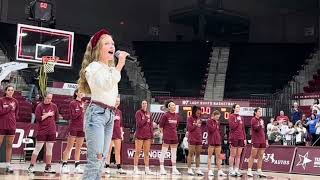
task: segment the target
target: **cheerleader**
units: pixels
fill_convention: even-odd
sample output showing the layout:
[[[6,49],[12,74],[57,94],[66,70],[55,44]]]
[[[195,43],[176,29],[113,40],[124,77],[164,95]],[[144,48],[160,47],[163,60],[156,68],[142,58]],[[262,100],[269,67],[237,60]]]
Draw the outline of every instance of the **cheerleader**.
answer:
[[[267,176],[263,174],[262,169],[263,153],[264,155],[265,149],[269,146],[268,141],[268,139],[266,138],[264,122],[261,118],[262,115],[261,108],[258,108],[254,109],[254,116],[251,120],[251,125],[252,145],[251,153],[248,164],[248,169],[247,174],[249,177],[253,177],[252,168],[254,160],[258,154],[257,170],[257,173],[259,177],[265,177]]]
[[[115,108],[116,108],[115,112],[114,125],[113,132],[112,141],[110,145],[109,152],[107,157],[106,166],[106,173],[109,174],[110,174],[110,160],[112,149],[112,143],[114,146],[115,154],[115,158],[117,166],[117,173],[122,174],[126,174],[126,172],[122,169],[121,164],[121,156],[120,158],[121,152],[121,145],[123,138],[122,116],[122,113],[118,108],[120,104],[120,100],[119,96],[116,100]]]
[[[230,166],[229,171],[229,175],[234,177],[237,176],[241,178],[242,174],[239,170],[240,159],[241,155],[243,149],[246,144],[246,138],[244,122],[242,118],[239,114],[240,110],[240,105],[236,104],[233,104],[231,114],[229,118],[229,125],[230,129],[229,136],[229,141],[231,145],[230,149],[229,166]]]
[[[144,156],[145,174],[148,175],[154,175],[154,174],[149,168],[149,153],[153,137],[153,122],[151,119],[151,115],[149,111],[148,110],[148,102],[144,99],[141,104],[141,109],[137,111],[135,115],[136,121],[135,143],[134,167],[134,171],[133,174],[135,175],[139,175],[140,173],[138,169],[138,162],[141,150],[143,149]]]
[[[177,170],[176,165],[176,159],[178,142],[177,129],[180,119],[180,118],[179,114],[175,113],[176,109],[176,107],[175,103],[171,100],[167,102],[166,102],[165,106],[169,111],[165,113],[160,121],[160,127],[161,131],[163,134],[163,139],[162,150],[161,155],[159,160],[160,162],[160,174],[163,175],[167,175],[166,171],[164,167],[164,159],[167,152],[170,146],[171,152],[172,172],[173,175],[181,175],[181,173]]]
[[[191,167],[192,162],[194,154],[195,154],[196,164],[196,175],[204,176],[202,175],[204,175],[202,171],[200,169],[200,155],[202,148],[202,133],[201,126],[202,122],[200,118],[201,113],[201,109],[197,106],[193,106],[192,109],[192,116],[189,117],[187,121],[187,129],[189,134],[188,137],[189,149],[187,165],[188,163],[188,175],[194,175],[194,173]]]
[[[14,140],[16,129],[16,118],[18,117],[19,107],[18,101],[14,98],[13,97],[14,92],[14,88],[12,85],[8,85],[5,89],[4,97],[0,97],[0,148],[1,146],[5,137],[6,139],[6,163],[5,171],[9,173],[13,173],[13,169],[10,165],[12,153],[12,147]]]
[[[217,164],[218,172],[218,176],[226,176],[226,174],[222,171],[221,167],[221,163],[222,161],[220,156],[221,154],[221,136],[219,119],[221,114],[220,113],[220,112],[216,110],[212,113],[211,118],[207,121],[208,141],[208,176],[214,176],[214,175],[211,169],[211,159],[213,152],[215,152],[216,164]]]
[[[64,173],[69,173],[69,169],[67,165],[67,161],[69,157],[74,144],[76,141],[75,148],[74,158],[75,160],[75,173],[79,174],[83,173],[83,169],[79,166],[80,162],[80,151],[84,141],[85,134],[83,129],[84,121],[83,122],[84,116],[84,104],[82,100],[82,98],[86,95],[77,89],[76,89],[73,96],[74,100],[70,102],[69,109],[70,107],[71,121],[69,127],[69,131],[70,131],[68,139],[67,145],[63,153],[63,157],[62,160],[63,162],[61,172]]]

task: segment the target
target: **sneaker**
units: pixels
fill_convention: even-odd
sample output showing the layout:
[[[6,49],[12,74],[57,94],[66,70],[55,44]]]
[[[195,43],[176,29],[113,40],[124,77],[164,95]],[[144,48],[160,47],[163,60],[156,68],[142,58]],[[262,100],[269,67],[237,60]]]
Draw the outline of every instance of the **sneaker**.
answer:
[[[126,171],[125,172],[122,168],[118,168],[120,169],[117,169],[117,173],[120,174],[127,174]]]
[[[253,177],[253,175],[252,171],[247,171],[247,176],[249,177]]]
[[[209,170],[208,172],[208,176],[214,176],[214,172],[213,174],[212,170]]]
[[[242,177],[244,175],[238,170],[235,172],[237,177]]]
[[[257,175],[261,178],[265,178],[268,177],[264,174],[263,174],[262,170],[261,172],[257,172]]]
[[[150,170],[146,170],[145,173],[147,175],[155,175],[155,173]]]
[[[13,169],[9,164],[5,169],[6,172],[9,173],[13,173],[15,171]]]
[[[29,172],[27,173],[34,173],[34,166],[29,166],[27,171]]]
[[[181,175],[181,173],[175,168],[173,168],[172,171],[172,175]]]
[[[134,170],[133,173],[133,175],[141,175],[142,173],[138,170]]]
[[[167,173],[165,169],[164,168],[160,168],[160,175],[167,175]]]
[[[107,166],[105,173],[107,174],[111,174],[111,169],[108,167]]]
[[[46,167],[44,171],[46,173],[55,173],[54,169],[53,171],[50,165],[49,167]]]
[[[226,174],[221,170],[218,170],[218,174],[216,175],[220,176],[224,176],[224,177],[228,175]]]
[[[229,176],[236,177],[237,175],[235,171],[231,170],[229,172]]]
[[[69,173],[69,169],[68,165],[63,165],[61,169],[61,173],[64,174],[68,174]]]
[[[83,174],[84,170],[78,165],[75,169],[75,173],[78,174]]]
[[[194,176],[194,173],[192,169],[190,168],[188,168],[188,175]]]
[[[199,168],[196,172],[196,175],[200,176],[204,176],[204,174]]]

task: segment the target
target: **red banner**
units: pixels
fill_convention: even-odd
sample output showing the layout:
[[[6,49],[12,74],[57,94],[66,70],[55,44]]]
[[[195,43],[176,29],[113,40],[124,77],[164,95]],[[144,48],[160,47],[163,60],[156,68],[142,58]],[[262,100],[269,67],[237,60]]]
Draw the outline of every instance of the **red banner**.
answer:
[[[263,161],[263,165],[262,169],[266,171],[279,172],[287,173],[291,172],[291,165],[292,165],[296,149],[296,147],[286,146],[271,146],[265,150]],[[241,162],[242,162],[241,167],[241,169],[247,169],[248,165],[248,161],[250,156],[251,150],[251,145],[249,145],[245,147]],[[257,161],[255,158],[254,163],[254,164],[252,169],[256,169]]]
[[[293,173],[304,174],[320,175],[320,148],[318,147],[298,147],[297,149],[295,158],[292,170]]]

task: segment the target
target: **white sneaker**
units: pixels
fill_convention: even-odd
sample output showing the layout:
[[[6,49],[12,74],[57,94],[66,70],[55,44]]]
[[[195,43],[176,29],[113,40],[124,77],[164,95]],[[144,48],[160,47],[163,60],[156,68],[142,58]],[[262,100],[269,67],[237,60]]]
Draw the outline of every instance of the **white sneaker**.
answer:
[[[28,173],[34,173],[34,166],[29,166],[28,169]]]
[[[69,169],[68,165],[63,165],[61,169],[61,173],[64,174],[68,174],[70,172]]]
[[[138,170],[134,170],[133,173],[133,175],[141,175],[142,173]]]
[[[150,170],[146,170],[145,173],[147,175],[155,175],[155,173]]]
[[[192,169],[190,168],[188,168],[188,175],[194,176],[194,173]]]
[[[238,170],[234,173],[236,173],[237,177],[242,177],[244,175]]]
[[[167,175],[167,173],[165,169],[164,168],[160,168],[160,175]]]
[[[8,165],[5,170],[6,170],[7,173],[13,173],[14,172],[13,168],[9,165]]]
[[[196,172],[196,175],[200,176],[204,176],[204,174],[199,168]]]
[[[252,177],[253,177],[253,175],[252,171],[247,171],[247,176]]]
[[[118,168],[120,169],[117,169],[117,173],[120,174],[127,174],[126,171],[125,172],[122,168]]]
[[[235,171],[234,170],[230,170],[229,172],[229,176],[236,177],[237,175]]]
[[[172,175],[181,175],[181,173],[175,168],[173,168],[172,171]]]
[[[111,171],[109,167],[107,168],[106,169],[105,173],[107,174],[111,174]]]
[[[221,176],[223,176],[224,177],[228,175],[226,174],[221,170],[218,170],[218,174],[216,175]]]
[[[78,165],[75,169],[75,173],[78,174],[83,174],[84,172],[84,170]]]
[[[213,174],[212,170],[209,170],[208,172],[208,176],[214,176],[214,172]]]
[[[268,177],[264,174],[263,174],[262,170],[261,172],[257,172],[257,175],[260,177],[264,177],[262,178]]]

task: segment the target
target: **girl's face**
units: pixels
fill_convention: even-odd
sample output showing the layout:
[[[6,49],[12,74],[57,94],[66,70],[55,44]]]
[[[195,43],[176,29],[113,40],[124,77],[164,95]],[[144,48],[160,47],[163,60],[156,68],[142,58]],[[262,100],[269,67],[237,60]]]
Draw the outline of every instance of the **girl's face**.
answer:
[[[176,106],[174,102],[170,102],[168,105],[168,107],[169,111],[173,113],[174,112],[176,111]]]

